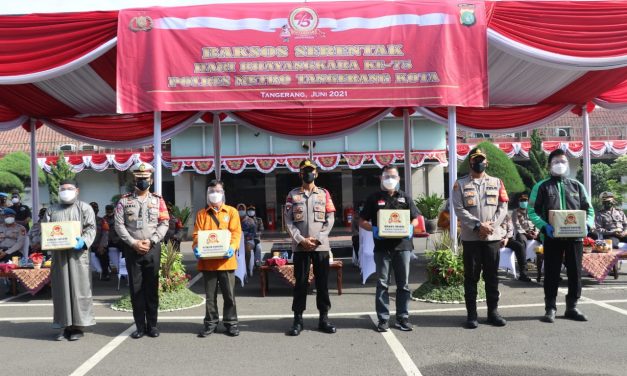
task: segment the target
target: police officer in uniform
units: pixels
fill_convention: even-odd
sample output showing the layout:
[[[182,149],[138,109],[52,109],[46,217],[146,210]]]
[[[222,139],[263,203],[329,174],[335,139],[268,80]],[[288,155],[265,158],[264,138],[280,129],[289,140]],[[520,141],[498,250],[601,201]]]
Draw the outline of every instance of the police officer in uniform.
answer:
[[[615,207],[615,200],[613,192],[602,192],[600,197],[603,207],[596,215],[595,220],[595,226],[597,233],[603,237],[603,239],[608,239],[612,240],[612,245],[616,250],[619,242],[627,242],[627,217],[623,211]]]
[[[21,197],[19,191],[15,190],[12,194],[11,200],[11,204],[10,208],[14,210],[16,214],[15,216],[15,220],[17,224],[21,225],[28,231],[30,227],[30,222],[32,215],[31,210],[28,206],[21,204]]]
[[[26,237],[26,229],[21,225],[16,223],[15,216],[16,218],[16,212],[10,208],[4,208],[4,223],[0,224],[0,262],[5,262],[10,260],[14,256],[22,257],[22,251]]]
[[[158,337],[160,333],[157,328],[158,304],[158,290],[161,246],[161,242],[167,232],[169,218],[166,204],[160,196],[150,192],[149,188],[152,184],[152,177],[153,168],[150,164],[139,162],[130,169],[134,176],[135,188],[134,192],[123,196],[117,204],[115,214],[115,229],[121,241],[129,274],[130,292],[136,329],[130,336],[135,339],[141,338],[146,334],[151,337]]]
[[[499,263],[499,253],[501,240],[503,236],[501,226],[507,214],[507,208],[508,196],[503,183],[500,179],[487,175],[485,171],[488,165],[486,154],[480,148],[474,148],[469,152],[470,174],[457,180],[454,185],[452,196],[452,206],[461,224],[461,238],[463,245],[464,279],[465,299],[467,314],[466,327],[470,329],[478,328],[476,300],[477,296],[477,285],[483,271],[488,309],[488,323],[495,326],[505,326],[506,322],[498,312],[498,304],[499,296],[497,271]]]
[[[519,271],[519,280],[525,282],[531,282],[531,280],[527,274],[526,247],[525,243],[517,240],[514,234],[514,227],[512,218],[508,213],[501,225],[503,237],[501,241],[501,247],[503,248],[507,247],[513,251],[518,263]]]
[[[287,196],[285,210],[285,220],[287,229],[292,239],[292,246],[295,282],[292,309],[294,313],[293,325],[287,334],[293,336],[298,336],[303,329],[303,311],[305,310],[310,266],[312,264],[315,277],[316,295],[316,302],[319,313],[318,329],[323,332],[332,334],[336,332],[336,328],[328,321],[328,313],[331,307],[328,289],[329,259],[330,246],[328,237],[334,223],[335,208],[328,190],[315,186],[314,181],[317,176],[317,167],[309,160],[303,160],[299,166],[302,185],[290,191]]]

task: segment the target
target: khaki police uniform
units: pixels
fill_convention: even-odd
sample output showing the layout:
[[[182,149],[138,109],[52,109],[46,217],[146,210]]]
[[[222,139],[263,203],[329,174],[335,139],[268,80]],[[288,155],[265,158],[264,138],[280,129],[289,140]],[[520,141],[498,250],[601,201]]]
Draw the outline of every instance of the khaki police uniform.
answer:
[[[331,304],[328,291],[329,257],[330,246],[328,236],[334,224],[335,207],[328,191],[319,187],[314,187],[311,192],[305,192],[301,186],[292,190],[287,194],[285,210],[285,221],[288,232],[292,239],[292,247],[295,277],[296,281],[292,309],[296,313],[302,313],[305,309],[308,284],[309,265],[313,263],[315,279],[317,308],[322,314],[326,314],[331,308]],[[307,237],[312,237],[316,239],[318,245],[314,251],[308,251],[302,247],[301,242]]]
[[[156,326],[158,313],[158,277],[160,266],[161,242],[168,229],[169,216],[165,202],[160,196],[149,192],[143,197],[139,197],[137,191],[122,196],[116,206],[115,213],[115,230],[120,239],[129,273],[129,284],[134,318],[138,331],[148,331]],[[141,254],[132,247],[137,240],[150,240],[150,249],[146,254]],[[152,170],[152,166],[144,164],[149,177]],[[138,173],[140,166],[135,166],[132,170],[137,176],[143,171]]]
[[[627,217],[623,211],[614,207],[608,209],[604,209],[597,212],[595,219],[595,226],[597,233],[605,239],[612,239],[613,247],[618,249],[618,242],[627,242]],[[616,234],[620,232],[620,236]]]
[[[469,316],[476,316],[477,283],[479,282],[482,271],[484,276],[488,310],[488,314],[496,312],[499,298],[497,269],[499,264],[500,241],[506,235],[501,227],[507,213],[507,206],[508,198],[504,185],[500,179],[484,174],[482,178],[474,179],[469,175],[458,179],[454,185],[452,196],[452,206],[461,224],[461,238],[463,245],[464,272],[465,276],[464,284],[466,305]],[[479,225],[485,222],[492,222],[493,233],[485,238],[481,238],[479,232]]]
[[[519,275],[519,279],[526,279],[527,275],[526,248],[526,244],[516,239],[515,234],[515,228],[513,223],[512,216],[508,213],[504,221],[502,222],[501,227],[503,231],[503,240],[507,239],[507,243],[504,247],[509,248],[514,252],[518,265]]]
[[[537,238],[539,232],[537,228],[529,218],[528,214],[527,209],[518,208],[514,212],[513,218],[515,233],[521,238],[523,238],[519,240],[529,240],[533,239],[530,235],[531,233],[535,233]]]
[[[22,251],[26,237],[26,229],[22,226],[16,223],[12,225],[0,224],[0,250],[4,251],[6,255],[0,259],[0,262],[5,262],[11,259],[12,256],[22,256]]]

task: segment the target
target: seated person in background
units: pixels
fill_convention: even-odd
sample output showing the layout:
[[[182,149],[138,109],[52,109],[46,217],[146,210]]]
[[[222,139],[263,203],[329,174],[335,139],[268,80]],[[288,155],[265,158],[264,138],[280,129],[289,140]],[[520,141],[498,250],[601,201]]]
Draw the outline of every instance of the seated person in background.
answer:
[[[39,220],[35,223],[33,225],[29,231],[30,251],[32,253],[38,253],[42,252],[41,249],[41,224],[42,218],[44,218],[46,214],[46,208],[41,208],[38,215]]]
[[[246,205],[242,203],[237,205],[238,214],[240,218],[242,233],[245,243],[245,251],[246,269],[250,278],[250,271],[248,267],[250,264],[250,260],[253,248],[254,248],[254,240],[256,236],[257,223],[253,218],[247,215],[246,210]]]
[[[7,207],[8,194],[4,192],[0,192],[0,210],[6,207]]]
[[[164,243],[166,244],[171,241],[174,245],[176,249],[180,250],[180,244],[182,240],[184,235],[183,230],[184,226],[180,219],[174,216],[172,212],[172,205],[167,205],[169,216],[168,229],[164,238]]]
[[[535,240],[539,241],[539,233],[540,233],[528,216],[527,207],[528,209],[528,195],[522,193],[519,198],[519,207],[514,211],[513,220],[514,228],[517,240],[523,244],[527,241],[531,240]]]
[[[255,220],[256,226],[256,230],[254,240],[254,258],[256,267],[261,265],[261,257],[262,251],[260,238],[261,234],[264,230],[263,220],[259,217],[256,216],[256,207],[252,204],[247,207],[247,216]]]
[[[8,262],[12,257],[17,256],[22,257],[22,249],[23,249],[26,236],[26,230],[23,226],[16,223],[15,219],[16,213],[13,209],[5,208],[4,211],[4,223],[0,224],[0,262]]]
[[[514,239],[513,224],[511,216],[508,212],[504,221],[502,222],[501,227],[503,230],[503,238],[501,241],[501,246],[502,248],[506,247],[512,249],[516,257],[519,268],[519,275],[518,280],[526,282],[531,282],[531,279],[527,275],[527,267],[525,245],[521,242]]]
[[[595,219],[595,227],[597,231],[597,235],[593,233],[589,235],[595,239],[611,239],[613,248],[618,248],[618,242],[627,242],[627,218],[625,214],[622,210],[615,207],[616,201],[612,192],[602,192],[600,197],[603,207],[600,211],[597,212]]]

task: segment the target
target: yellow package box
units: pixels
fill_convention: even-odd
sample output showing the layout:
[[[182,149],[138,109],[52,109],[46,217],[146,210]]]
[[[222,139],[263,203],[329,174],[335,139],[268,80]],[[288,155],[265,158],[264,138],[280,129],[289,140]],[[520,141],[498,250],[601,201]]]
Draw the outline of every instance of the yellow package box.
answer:
[[[411,223],[410,216],[410,211],[405,209],[380,209],[378,212],[377,224],[378,222],[379,237],[384,238],[408,238],[413,230],[409,228]]]
[[[198,251],[200,255],[200,258],[205,258],[209,259],[214,258],[223,258],[227,253],[230,246],[231,234],[229,230],[204,230],[198,232]]]
[[[46,251],[53,250],[67,250],[75,247],[77,242],[76,238],[81,236],[81,225],[79,221],[64,221],[60,222],[41,222],[41,249]]]
[[[582,210],[549,210],[549,222],[554,230],[554,237],[559,238],[582,238],[587,236],[586,217],[586,212]]]

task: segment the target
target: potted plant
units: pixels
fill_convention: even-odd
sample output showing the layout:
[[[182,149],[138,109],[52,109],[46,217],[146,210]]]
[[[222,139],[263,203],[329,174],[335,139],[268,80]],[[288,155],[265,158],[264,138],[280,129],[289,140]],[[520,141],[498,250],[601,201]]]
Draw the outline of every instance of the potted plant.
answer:
[[[173,216],[180,220],[181,223],[183,227],[183,232],[186,236],[187,235],[189,229],[187,225],[191,216],[192,212],[190,207],[185,207],[181,208],[177,206],[173,205],[171,208],[171,212]]]
[[[416,206],[421,213],[425,219],[425,228],[427,232],[431,234],[435,233],[437,226],[437,218],[445,200],[442,196],[434,193],[430,195],[422,195],[418,197],[415,201]]]

